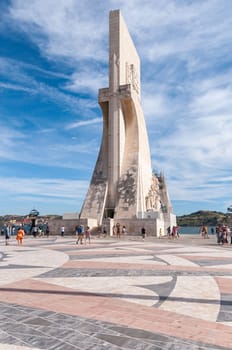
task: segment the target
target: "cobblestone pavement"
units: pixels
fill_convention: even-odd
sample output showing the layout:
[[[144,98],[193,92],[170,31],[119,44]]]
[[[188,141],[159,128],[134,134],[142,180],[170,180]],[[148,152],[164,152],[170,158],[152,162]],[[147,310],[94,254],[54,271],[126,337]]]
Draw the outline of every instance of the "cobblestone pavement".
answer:
[[[0,244],[0,350],[57,350],[92,349],[97,350],[108,349],[117,350],[122,349],[145,350],[227,350],[232,349],[232,245],[217,246],[213,236],[208,240],[203,240],[198,236],[186,236],[174,241],[166,239],[149,238],[144,241],[137,237],[125,237],[120,240],[113,238],[94,238],[90,244],[76,245],[73,237],[55,237],[34,239],[30,237],[25,238],[23,247],[18,247],[12,238],[9,246],[5,246],[1,237]]]

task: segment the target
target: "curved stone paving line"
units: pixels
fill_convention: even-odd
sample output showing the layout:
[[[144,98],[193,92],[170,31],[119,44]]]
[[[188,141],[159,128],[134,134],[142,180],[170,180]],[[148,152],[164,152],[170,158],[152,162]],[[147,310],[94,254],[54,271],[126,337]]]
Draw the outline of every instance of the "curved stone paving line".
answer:
[[[231,294],[225,288],[224,278],[230,281],[232,274],[230,266],[232,259],[232,249],[213,247],[182,246],[180,242],[170,245],[167,241],[161,243],[157,240],[152,242],[103,240],[97,240],[91,246],[73,247],[73,239],[47,241],[27,239],[24,247],[10,246],[4,247],[0,266],[1,270],[0,291],[0,314],[5,316],[0,318],[0,343],[8,350],[18,350],[16,346],[29,347],[33,349],[120,349],[201,349],[231,349],[232,340],[227,339],[230,333],[227,328],[214,328],[218,323],[230,325],[232,320]],[[148,323],[150,312],[141,318],[141,326],[144,330],[138,330],[139,321],[135,322],[136,328],[130,327],[128,322],[109,311],[107,319],[118,320],[119,325],[105,322],[110,299],[121,301],[122,305],[135,305],[131,309],[145,305],[150,310],[155,307],[161,318],[157,326],[161,333],[155,331]],[[51,293],[58,293],[53,288],[67,288],[57,294],[57,299],[63,303],[79,301],[86,296],[97,306],[100,301],[105,305],[105,315],[100,315],[98,310],[91,318],[83,319],[86,308],[78,317],[78,307],[73,315],[61,313],[59,306],[56,313],[52,312],[58,307],[52,302],[46,304],[49,290],[43,292],[43,282],[46,287],[51,286]],[[186,319],[186,336],[182,323],[183,333],[177,329],[175,338],[175,322],[169,324],[170,330],[162,326],[162,316],[171,311],[170,318],[182,314],[193,318],[193,325],[198,317],[199,324],[205,320],[212,321],[207,327],[212,326],[212,336],[210,336],[210,328],[205,330],[206,336],[199,330],[199,334],[188,328],[189,319]],[[92,262],[92,268],[60,267],[66,264],[70,257],[73,261]],[[84,333],[79,327],[68,330],[71,321],[88,323]],[[51,316],[61,317],[60,324],[49,325],[46,312]],[[103,261],[116,266],[107,270],[96,267]],[[143,266],[140,270],[120,269],[120,265]],[[94,323],[101,326],[101,332],[96,335],[90,326]],[[28,319],[31,313],[42,313],[45,317],[34,317],[33,321]],[[214,339],[213,335],[224,331],[224,336],[220,344],[220,339]],[[66,326],[67,339],[59,335]],[[97,252],[103,248],[106,253],[101,258]],[[43,308],[51,311],[39,311],[40,303]],[[42,303],[36,301],[35,291]],[[27,300],[22,300],[22,295],[27,295]],[[21,326],[17,332],[14,325]],[[218,270],[209,271],[212,266]],[[14,334],[9,333],[10,328],[14,330]],[[87,256],[79,254],[87,251]],[[117,328],[121,332],[112,333]],[[176,269],[166,270],[170,266]],[[21,299],[24,306],[19,306]],[[91,315],[91,307],[87,313]],[[153,331],[145,333],[145,329]],[[189,340],[191,332],[193,340]],[[122,249],[128,252],[122,254]],[[15,299],[17,305],[12,305]],[[33,286],[33,279],[37,284]],[[194,261],[190,258],[195,255]],[[194,271],[197,266],[200,270]],[[49,336],[53,329],[54,334]],[[37,306],[28,308],[29,305]],[[68,250],[71,254],[68,258]]]
[[[17,281],[38,275],[49,271],[67,262],[69,259],[68,255],[67,255],[62,252],[55,251],[43,248],[36,248],[32,249],[27,247],[20,247],[11,245],[5,247],[3,258],[0,262],[1,276],[0,282],[0,286]]]
[[[64,314],[60,314],[31,308],[22,307],[15,305],[8,305],[5,303],[0,303],[0,310],[3,317],[0,322],[1,331],[0,332],[1,349],[8,350],[32,350],[43,349],[54,350],[65,349],[63,350],[86,349],[107,349],[116,350],[123,349],[127,350],[131,349],[140,350],[144,349],[149,350],[163,350],[168,349],[177,350],[228,350],[229,348],[211,345],[201,342],[197,342],[190,340],[184,340],[177,337],[171,337],[166,335],[128,327],[124,327],[111,323],[97,321],[79,317],[75,317]]]

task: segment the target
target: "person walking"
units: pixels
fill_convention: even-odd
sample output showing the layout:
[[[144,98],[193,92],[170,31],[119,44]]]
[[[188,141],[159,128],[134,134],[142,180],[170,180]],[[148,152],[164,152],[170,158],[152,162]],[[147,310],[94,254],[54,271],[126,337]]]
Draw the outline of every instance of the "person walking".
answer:
[[[50,232],[50,230],[48,224],[46,227],[45,234],[47,237],[48,239]]]
[[[65,227],[63,225],[61,228],[61,237],[64,237],[65,229]]]
[[[120,225],[118,222],[116,225],[116,238],[118,238],[119,240],[120,236]]]
[[[42,235],[42,230],[40,225],[38,228],[38,237],[41,237]]]
[[[123,236],[126,235],[127,231],[126,233],[126,228],[123,224],[122,230],[122,234]]]
[[[215,231],[216,232],[217,244],[220,244],[220,230],[219,226],[216,226]]]
[[[103,237],[105,238],[107,235],[107,230],[105,225],[103,228]]]
[[[232,246],[232,228],[230,228],[230,243]]]
[[[206,225],[204,225],[201,230],[201,234],[203,239],[209,238],[208,233],[208,229]]]
[[[76,243],[77,245],[80,241],[80,244],[83,244],[83,227],[82,225],[78,225],[76,229],[77,240]]]
[[[19,245],[21,246],[23,242],[23,239],[25,235],[25,233],[22,227],[20,227],[17,232],[16,239],[18,241],[18,245]]]
[[[172,233],[171,234],[172,238],[175,238],[176,232],[176,226],[173,226],[172,229]]]
[[[8,231],[8,226],[4,231],[5,235],[5,244],[8,245],[9,245],[10,233],[9,229]]]
[[[144,225],[141,229],[141,235],[144,242],[144,240],[146,235],[146,231],[144,227]]]
[[[90,229],[87,225],[84,235],[85,240],[85,244],[87,243],[87,239],[90,245],[91,242],[91,236]]]
[[[34,238],[36,238],[38,234],[38,227],[36,226],[35,225],[32,229],[32,233]]]

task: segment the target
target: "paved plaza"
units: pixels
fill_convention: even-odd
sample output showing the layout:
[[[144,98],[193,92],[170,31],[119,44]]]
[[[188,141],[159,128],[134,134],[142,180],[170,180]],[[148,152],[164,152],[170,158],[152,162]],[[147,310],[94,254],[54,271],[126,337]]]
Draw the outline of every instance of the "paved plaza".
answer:
[[[232,349],[232,246],[218,246],[214,235],[207,240],[203,240],[198,236],[185,235],[176,240],[149,238],[142,241],[140,237],[128,237],[117,240],[111,237],[105,238],[94,238],[90,244],[75,245],[75,237],[26,238],[22,247],[17,246],[16,239],[11,238],[9,246],[5,246],[3,236],[0,241],[0,350],[72,350],[76,349],[85,350],[89,349],[134,350],[201,350]]]

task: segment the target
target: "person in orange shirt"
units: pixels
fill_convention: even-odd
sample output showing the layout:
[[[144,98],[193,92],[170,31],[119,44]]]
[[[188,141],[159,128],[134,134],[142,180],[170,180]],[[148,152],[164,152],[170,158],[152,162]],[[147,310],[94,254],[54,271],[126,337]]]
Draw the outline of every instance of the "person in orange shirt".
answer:
[[[25,236],[25,232],[24,232],[23,228],[20,227],[17,232],[16,238],[18,242],[18,245],[22,245],[24,236]]]

